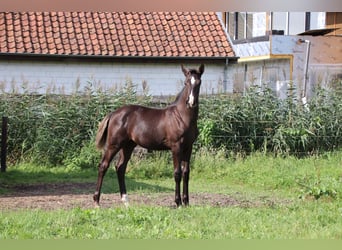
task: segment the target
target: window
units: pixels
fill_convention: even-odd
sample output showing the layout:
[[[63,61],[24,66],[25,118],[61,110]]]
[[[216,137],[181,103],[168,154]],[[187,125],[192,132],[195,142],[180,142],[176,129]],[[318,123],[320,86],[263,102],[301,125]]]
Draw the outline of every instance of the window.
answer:
[[[278,34],[295,35],[311,29],[324,28],[325,12],[227,12],[223,14],[223,19],[226,26],[226,29],[232,40],[250,39],[249,38],[264,36],[271,30],[274,35],[275,31],[279,31]]]

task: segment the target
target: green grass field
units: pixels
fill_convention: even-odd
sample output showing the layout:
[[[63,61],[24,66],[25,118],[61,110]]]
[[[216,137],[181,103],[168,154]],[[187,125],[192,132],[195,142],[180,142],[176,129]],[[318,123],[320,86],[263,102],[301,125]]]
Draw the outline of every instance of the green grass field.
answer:
[[[324,155],[300,159],[292,157],[282,158],[254,154],[246,158],[227,159],[222,152],[201,151],[194,155],[190,186],[190,204],[192,194],[208,193],[226,195],[240,201],[248,201],[248,205],[239,205],[219,207],[207,205],[198,205],[177,209],[164,206],[148,205],[133,205],[128,208],[121,206],[98,209],[86,209],[79,207],[67,210],[61,209],[50,211],[38,209],[21,209],[16,211],[0,210],[0,239],[342,239],[342,152],[328,153]],[[96,178],[96,169],[84,169],[59,167],[49,168],[37,167],[26,163],[15,167],[9,167],[7,173],[0,173],[0,201],[10,190],[12,184],[71,182],[94,182]],[[168,156],[161,155],[161,158],[149,158],[144,160],[132,159],[127,175],[128,179],[127,187],[129,194],[155,194],[172,191],[174,186],[171,163]],[[105,178],[104,193],[117,192],[116,177],[112,169]]]

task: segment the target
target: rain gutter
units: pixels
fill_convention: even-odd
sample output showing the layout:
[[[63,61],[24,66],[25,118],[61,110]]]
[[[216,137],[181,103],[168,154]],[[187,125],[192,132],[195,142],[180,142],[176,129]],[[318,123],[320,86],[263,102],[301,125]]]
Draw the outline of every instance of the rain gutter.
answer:
[[[4,56],[5,57],[17,57],[48,58],[72,59],[95,59],[118,60],[173,60],[198,60],[196,61],[205,60],[218,61],[220,60],[225,62],[230,61],[237,61],[239,57],[211,56],[207,56],[203,57],[199,56],[122,56],[100,55],[83,55],[51,54],[47,54],[27,53],[0,53],[0,57]]]

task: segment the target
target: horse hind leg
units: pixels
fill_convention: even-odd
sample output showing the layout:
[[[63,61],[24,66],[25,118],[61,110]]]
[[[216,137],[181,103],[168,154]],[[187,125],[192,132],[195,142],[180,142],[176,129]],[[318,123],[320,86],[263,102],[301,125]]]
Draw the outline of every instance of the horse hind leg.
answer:
[[[98,176],[97,181],[96,190],[93,196],[93,199],[96,207],[99,207],[99,204],[101,191],[103,180],[104,177],[108,169],[113,158],[118,151],[120,149],[114,148],[107,148],[102,157],[102,159],[99,165],[98,166]]]
[[[133,141],[128,142],[120,151],[120,156],[116,166],[116,169],[119,186],[121,199],[124,204],[127,207],[129,205],[128,201],[128,197],[126,189],[125,178],[126,168],[129,160],[136,145]]]

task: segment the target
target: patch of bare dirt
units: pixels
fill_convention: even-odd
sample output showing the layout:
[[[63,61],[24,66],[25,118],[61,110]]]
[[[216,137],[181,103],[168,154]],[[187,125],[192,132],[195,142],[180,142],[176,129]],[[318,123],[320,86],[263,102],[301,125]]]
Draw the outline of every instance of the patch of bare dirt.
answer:
[[[70,209],[78,207],[86,209],[94,207],[92,196],[95,189],[94,183],[60,183],[56,184],[46,184],[20,185],[12,187],[8,193],[4,195],[0,195],[0,210],[37,209],[49,210],[62,209]],[[220,194],[198,193],[190,193],[190,206],[202,206],[225,207],[231,206],[248,207],[267,205],[273,205],[276,201],[262,199],[257,201],[252,201],[237,199],[228,195]],[[129,194],[129,201],[130,205],[153,205],[169,207],[175,207],[174,198],[174,194],[170,192],[166,193],[140,194]],[[100,206],[104,208],[123,206],[118,193],[108,194],[101,194]]]

